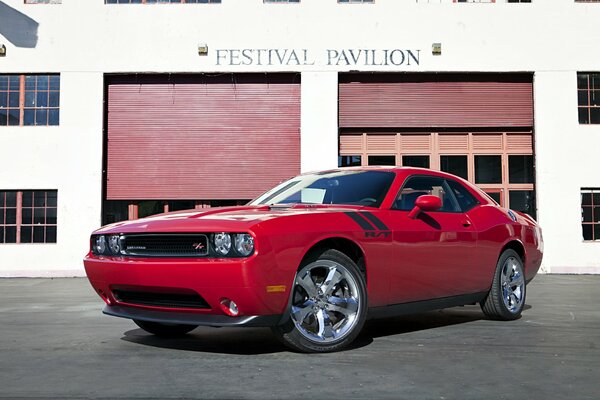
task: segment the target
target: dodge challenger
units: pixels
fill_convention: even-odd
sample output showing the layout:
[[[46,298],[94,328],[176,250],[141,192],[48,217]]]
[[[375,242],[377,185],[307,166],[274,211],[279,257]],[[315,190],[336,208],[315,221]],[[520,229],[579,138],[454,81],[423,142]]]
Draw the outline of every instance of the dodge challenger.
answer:
[[[181,211],[111,224],[92,233],[89,252],[84,259],[85,270],[93,288],[105,303],[103,313],[131,319],[142,329],[157,336],[172,337],[186,334],[199,326],[226,327],[270,327],[282,342],[297,352],[332,352],[346,347],[357,337],[367,319],[479,303],[486,317],[497,320],[513,320],[520,317],[526,298],[526,286],[536,274],[542,261],[543,245],[541,229],[533,218],[525,214],[501,207],[480,189],[459,177],[427,169],[396,167],[353,167],[304,174],[284,182],[244,206]]]

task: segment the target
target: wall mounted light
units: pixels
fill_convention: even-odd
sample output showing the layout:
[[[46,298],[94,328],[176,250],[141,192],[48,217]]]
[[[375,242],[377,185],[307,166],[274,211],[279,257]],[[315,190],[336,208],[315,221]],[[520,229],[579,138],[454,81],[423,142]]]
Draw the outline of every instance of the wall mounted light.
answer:
[[[4,44],[0,44],[0,57],[2,57],[6,56],[6,46]]]
[[[202,44],[198,44],[198,52],[199,56],[204,56],[208,55],[208,45],[204,43],[200,43]]]
[[[442,54],[442,44],[440,43],[433,43],[432,46],[432,55],[437,56]]]

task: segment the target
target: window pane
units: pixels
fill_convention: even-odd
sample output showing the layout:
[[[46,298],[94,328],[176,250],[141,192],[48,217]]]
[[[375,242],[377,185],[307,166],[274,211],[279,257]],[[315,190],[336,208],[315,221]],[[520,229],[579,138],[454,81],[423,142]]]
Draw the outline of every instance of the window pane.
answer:
[[[181,200],[179,201],[169,201],[168,203],[169,211],[175,211],[193,209],[195,208],[195,201],[191,200],[185,201],[187,200]]]
[[[446,181],[452,190],[457,200],[462,211],[464,212],[468,211],[477,205],[478,203],[477,199],[463,186],[459,183],[451,179],[447,179]]]
[[[57,231],[57,227],[46,227],[46,243],[56,243]]]
[[[502,183],[502,173],[501,156],[497,155],[493,155],[491,156],[475,156],[475,183],[481,184],[482,183]]]
[[[114,201],[109,200],[103,202],[103,209],[102,224],[105,225],[111,223],[127,220],[128,218],[128,211],[129,201],[118,200]]]
[[[592,222],[592,207],[582,207],[582,222]]]
[[[594,207],[594,214],[593,218],[594,222],[600,222],[600,207]]]
[[[6,211],[5,223],[8,224],[16,224],[16,209],[14,208],[7,208]]]
[[[584,240],[593,240],[593,225],[589,224],[584,224],[583,226],[582,224],[583,236]]]
[[[9,89],[18,91],[20,87],[20,76],[18,75],[9,75]]]
[[[15,191],[7,191],[6,194],[6,198],[5,203],[6,207],[16,207],[17,192]]]
[[[31,243],[32,241],[32,232],[33,228],[31,227],[22,226],[21,229],[21,233],[20,242],[23,243]]]
[[[40,109],[36,110],[36,117],[35,125],[39,126],[40,125],[47,125],[47,110],[45,109],[38,110]]]
[[[594,239],[596,240],[600,240],[600,224],[595,224],[594,227]]]
[[[534,191],[520,190],[510,190],[509,193],[509,208],[518,211],[526,213],[533,217],[534,219],[536,218],[535,209],[535,196]]]
[[[7,226],[9,227],[5,227],[5,243],[16,243],[16,227],[12,226],[13,227]]]
[[[501,204],[501,193],[499,192],[486,192],[491,198],[499,204]]]
[[[33,209],[31,208],[23,208],[22,211],[22,223],[25,224],[32,224],[33,222]]]
[[[600,90],[593,90],[595,91],[591,91],[590,101],[590,105],[593,106],[600,106]]]
[[[42,225],[41,227],[35,226],[33,229],[33,243],[44,243],[44,237],[45,229]]]
[[[6,108],[8,105],[8,93],[6,92],[0,92],[0,108]]]
[[[57,209],[55,208],[47,208],[46,211],[46,224],[56,224],[57,222]]]
[[[52,125],[52,126],[60,124],[59,123],[59,110],[57,109],[52,109],[48,111],[48,125]]]
[[[9,106],[9,107],[18,108],[19,106],[19,99],[20,95],[18,91],[10,91],[9,93],[8,91],[8,96],[9,102],[8,100]]]
[[[50,90],[60,90],[60,76],[58,75],[51,75],[49,79],[50,80],[49,87]]]
[[[9,109],[8,112],[8,125],[14,126],[18,126],[19,125],[20,115],[20,110],[16,109]]]
[[[60,96],[59,92],[55,91],[53,91],[49,93],[49,104],[48,102],[49,107],[58,107],[59,105],[59,96]]]
[[[598,73],[592,73],[594,74],[589,74],[589,81],[590,89],[593,89],[600,90],[600,74]]]
[[[447,172],[462,177],[460,178],[466,179],[468,178],[467,155],[456,155],[454,156],[440,156],[441,171]]]
[[[46,75],[38,75],[37,78],[37,90],[48,90],[49,84],[49,77]]]
[[[402,165],[405,166],[416,167],[429,168],[430,165],[429,156],[410,155],[408,156],[402,156]]]
[[[587,106],[589,105],[588,100],[589,100],[588,95],[588,91],[586,90],[579,90],[578,93],[578,105],[581,106]]]
[[[34,206],[37,207],[44,207],[45,205],[45,192],[43,191],[35,191],[34,194]]]
[[[577,73],[577,85],[578,89],[587,89],[588,87],[588,74],[583,73],[579,73],[578,75]]]
[[[45,224],[45,209],[43,208],[35,208],[34,211],[34,224]]]
[[[591,108],[590,111],[590,123],[593,124],[600,124],[600,108]]]
[[[4,110],[0,109],[0,126],[6,126],[8,123],[8,110]]]
[[[4,209],[0,208],[0,225],[3,225],[5,223],[4,218]]]
[[[25,92],[25,101],[24,106],[27,107],[35,107],[36,103],[35,94],[33,91],[27,91],[29,92]]]
[[[533,183],[534,179],[533,166],[533,155],[509,155],[509,183]]]
[[[22,196],[22,206],[25,207],[32,207],[33,205],[33,192],[31,191],[23,191]]]
[[[339,156],[338,159],[338,165],[339,167],[360,166],[361,164],[361,156]]]
[[[142,201],[138,203],[138,217],[141,218],[152,215],[163,213],[164,211],[163,201]]]
[[[8,90],[8,76],[6,75],[0,75],[0,90]]]
[[[368,165],[396,166],[396,160],[394,155],[376,155],[374,156],[368,156]]]
[[[596,205],[600,205],[600,190],[599,190],[593,194],[593,204]]]
[[[24,117],[23,124],[26,126],[30,126],[34,125],[35,119],[35,110],[33,109],[25,109],[24,112]]]
[[[47,107],[48,105],[48,92],[46,91],[39,91],[37,92],[36,101],[36,106],[39,107]]]
[[[5,242],[4,239],[4,229],[5,231],[4,227],[0,226],[0,243],[4,243]]]
[[[25,78],[25,90],[28,91],[34,91],[35,89],[35,80],[36,82],[35,76],[31,75],[26,75]]]
[[[56,207],[57,205],[57,191],[48,191],[47,194],[47,206],[50,207]]]
[[[589,124],[589,108],[579,108],[578,111],[579,123],[582,124]]]

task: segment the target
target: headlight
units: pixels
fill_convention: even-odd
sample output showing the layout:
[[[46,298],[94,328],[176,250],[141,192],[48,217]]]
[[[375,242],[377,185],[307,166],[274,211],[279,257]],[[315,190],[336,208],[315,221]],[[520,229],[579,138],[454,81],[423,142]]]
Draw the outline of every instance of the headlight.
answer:
[[[232,242],[230,234],[226,233],[215,233],[213,237],[213,242],[215,249],[217,253],[222,255],[226,255],[230,252]]]
[[[100,235],[102,236],[98,236],[95,238],[94,247],[94,253],[103,254],[106,252],[106,245],[107,245],[105,236]]]
[[[248,234],[236,234],[234,237],[235,250],[242,256],[249,256],[254,250],[254,240],[252,236]]]
[[[114,254],[120,254],[120,239],[119,235],[111,235],[108,242],[109,244],[110,251]]]

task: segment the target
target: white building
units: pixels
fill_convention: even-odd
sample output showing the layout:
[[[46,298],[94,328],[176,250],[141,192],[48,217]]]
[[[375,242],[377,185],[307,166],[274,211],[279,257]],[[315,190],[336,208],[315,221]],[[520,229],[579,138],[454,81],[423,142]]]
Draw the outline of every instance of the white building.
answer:
[[[151,0],[126,1],[106,0],[2,0],[0,10],[0,276],[70,276],[83,274],[81,259],[87,251],[90,232],[105,222],[173,209],[235,203],[246,200],[280,180],[300,172],[360,163],[423,165],[458,173],[479,185],[506,206],[533,213],[543,226],[545,242],[544,271],[555,273],[600,273],[600,175],[596,161],[600,147],[600,55],[598,51],[600,4],[560,0],[536,0],[523,4],[504,1],[475,2],[404,0],[344,1],[330,0],[269,1],[257,0],[196,1],[209,4],[148,4]]]

